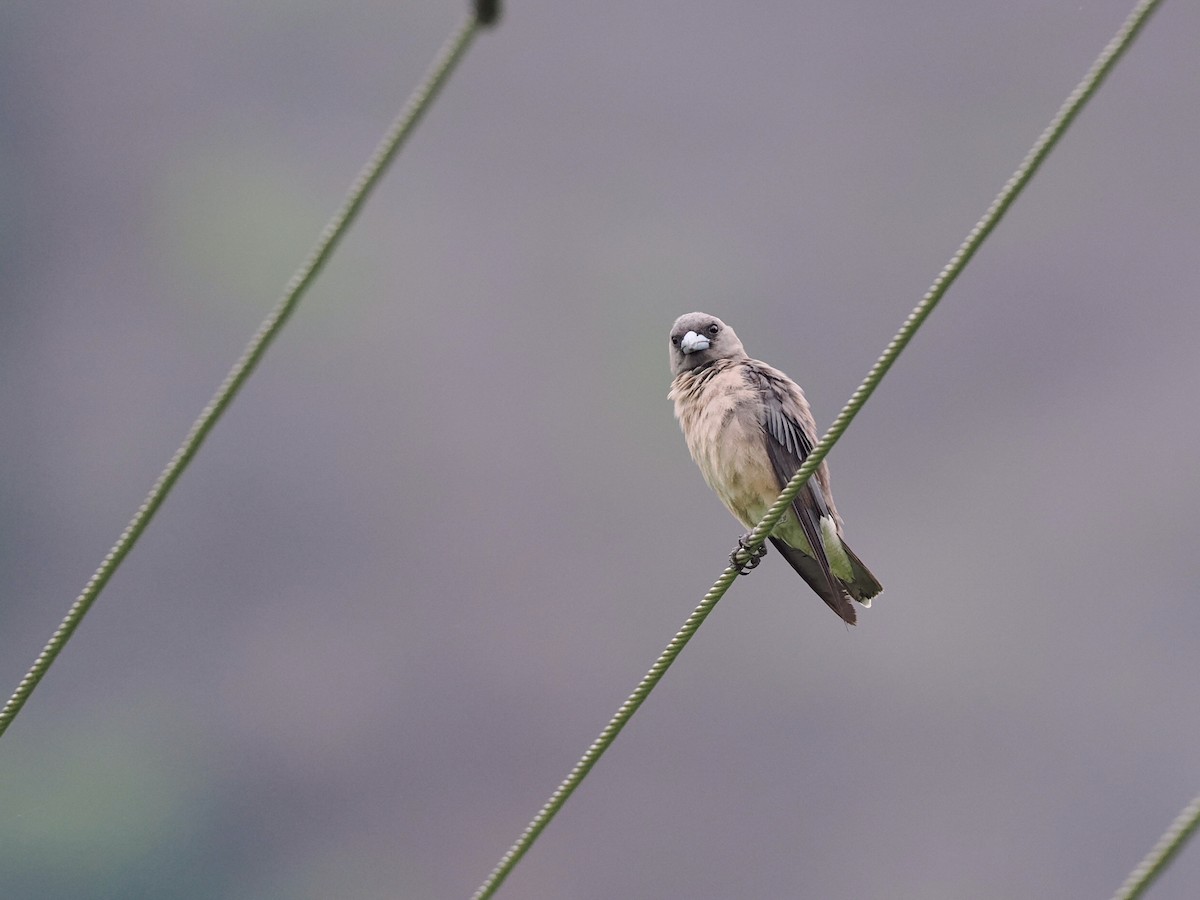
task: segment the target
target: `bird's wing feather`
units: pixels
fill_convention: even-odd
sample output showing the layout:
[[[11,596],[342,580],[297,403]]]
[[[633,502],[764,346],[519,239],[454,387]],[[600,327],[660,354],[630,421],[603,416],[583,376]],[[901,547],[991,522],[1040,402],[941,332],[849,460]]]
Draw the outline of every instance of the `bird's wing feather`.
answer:
[[[764,438],[769,457],[781,490],[797,472],[811,451],[816,438],[815,423],[802,392],[785,374],[757,361],[751,361],[747,369],[757,383],[760,392]],[[820,521],[822,517],[836,518],[818,473],[814,473],[793,501],[792,508],[813,551],[814,559],[832,595],[825,598],[827,603],[842,615],[839,605],[849,607],[844,598],[846,591],[830,568],[823,542]]]
[[[823,571],[818,561],[798,549],[792,547],[779,538],[773,536],[769,539],[783,557],[825,603],[848,624],[855,625],[857,618],[853,604],[847,599],[842,591],[833,591],[826,571]]]

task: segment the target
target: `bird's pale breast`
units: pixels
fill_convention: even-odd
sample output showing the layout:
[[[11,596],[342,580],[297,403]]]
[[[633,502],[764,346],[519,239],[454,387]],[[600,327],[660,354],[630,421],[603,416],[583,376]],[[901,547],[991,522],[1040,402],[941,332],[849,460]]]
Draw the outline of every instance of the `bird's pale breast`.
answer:
[[[728,361],[698,372],[685,372],[675,379],[670,394],[690,452],[705,480],[738,520],[748,527],[756,525],[780,490],[765,447],[759,412],[761,402],[756,389],[745,381],[740,365]]]

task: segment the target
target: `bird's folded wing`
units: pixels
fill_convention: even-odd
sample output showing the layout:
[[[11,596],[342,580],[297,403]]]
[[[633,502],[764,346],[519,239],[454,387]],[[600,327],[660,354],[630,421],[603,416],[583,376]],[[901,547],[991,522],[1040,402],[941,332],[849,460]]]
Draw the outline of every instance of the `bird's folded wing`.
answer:
[[[781,490],[792,478],[811,452],[815,438],[815,422],[800,391],[786,376],[760,363],[751,367],[757,377],[761,394],[764,438],[770,460]],[[834,517],[818,472],[814,474],[793,500],[792,507],[813,552],[814,557],[835,596],[841,597],[846,591],[831,572],[822,537],[821,518]]]

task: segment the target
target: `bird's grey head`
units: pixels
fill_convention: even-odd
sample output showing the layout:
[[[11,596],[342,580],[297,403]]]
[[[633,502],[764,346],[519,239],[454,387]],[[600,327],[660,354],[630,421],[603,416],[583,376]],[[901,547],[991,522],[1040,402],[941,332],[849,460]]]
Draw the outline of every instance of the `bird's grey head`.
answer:
[[[671,328],[669,348],[672,376],[703,367],[717,360],[743,358],[746,354],[735,332],[717,317],[701,312],[694,312],[679,317]]]

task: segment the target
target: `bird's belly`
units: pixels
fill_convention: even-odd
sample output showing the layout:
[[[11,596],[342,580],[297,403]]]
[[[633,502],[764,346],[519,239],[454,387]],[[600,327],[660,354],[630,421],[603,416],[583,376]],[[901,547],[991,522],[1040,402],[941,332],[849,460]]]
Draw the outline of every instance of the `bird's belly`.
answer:
[[[754,528],[771,507],[782,489],[767,456],[762,428],[731,418],[710,429],[698,429],[697,433],[710,435],[711,439],[689,447],[705,481],[735,517],[747,528]],[[793,511],[789,506],[771,534],[811,556],[811,547]]]
[[[734,417],[711,429],[700,429],[700,433],[709,435],[710,439],[691,449],[705,480],[735,517],[748,527],[753,527],[762,517],[773,502],[780,489],[765,449],[762,431],[756,424],[748,426]]]

